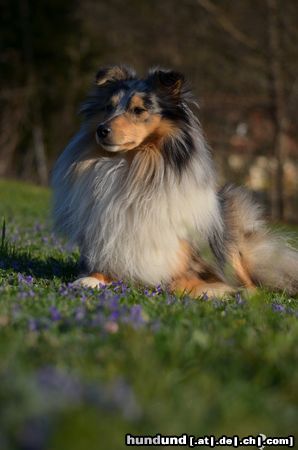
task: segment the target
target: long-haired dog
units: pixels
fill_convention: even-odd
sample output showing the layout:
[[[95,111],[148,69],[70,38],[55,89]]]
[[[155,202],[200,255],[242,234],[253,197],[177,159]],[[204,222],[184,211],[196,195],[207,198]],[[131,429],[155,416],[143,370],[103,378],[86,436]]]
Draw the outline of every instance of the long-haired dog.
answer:
[[[298,253],[285,245],[266,228],[259,208],[244,189],[230,186],[217,191],[212,161],[198,121],[191,108],[194,101],[182,74],[169,70],[152,69],[145,78],[139,79],[133,70],[124,66],[110,66],[99,71],[96,76],[96,85],[81,108],[85,118],[80,130],[70,142],[56,163],[53,174],[54,202],[54,215],[56,228],[79,246],[85,275],[76,282],[93,287],[120,279],[150,285],[160,284],[176,292],[186,292],[195,297],[202,295],[221,295],[235,289],[225,281],[223,269],[225,262],[230,264],[242,286],[249,288],[260,286],[283,290],[294,295],[298,289]],[[202,242],[207,242],[215,255],[216,265],[207,264],[201,257]]]

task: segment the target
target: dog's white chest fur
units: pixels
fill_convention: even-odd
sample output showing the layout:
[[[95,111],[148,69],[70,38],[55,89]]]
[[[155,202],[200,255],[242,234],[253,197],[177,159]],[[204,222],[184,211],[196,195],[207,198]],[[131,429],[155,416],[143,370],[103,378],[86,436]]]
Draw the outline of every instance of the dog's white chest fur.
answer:
[[[59,170],[54,179],[56,198],[56,219],[60,228],[73,240],[78,243],[90,271],[98,271],[119,278],[134,280],[149,284],[156,284],[169,281],[176,273],[181,263],[181,241],[186,239],[194,241],[197,236],[206,238],[213,224],[220,221],[216,193],[210,184],[201,181],[206,178],[200,163],[192,162],[191,168],[182,175],[180,181],[171,171],[165,172],[162,164],[155,167],[152,154],[140,155],[130,166],[125,159],[120,157],[86,161],[73,164],[60,188],[56,181],[64,175]]]

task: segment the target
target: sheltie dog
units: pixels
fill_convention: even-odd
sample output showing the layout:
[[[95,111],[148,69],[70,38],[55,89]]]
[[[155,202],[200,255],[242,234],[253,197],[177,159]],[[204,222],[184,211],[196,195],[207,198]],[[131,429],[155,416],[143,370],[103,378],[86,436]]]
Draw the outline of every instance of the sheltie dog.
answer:
[[[138,78],[133,70],[125,66],[109,66],[98,71],[94,88],[81,108],[84,118],[81,128],[68,145],[57,161],[53,173],[55,228],[79,246],[84,275],[75,282],[84,286],[95,287],[121,279],[137,284],[155,285],[159,284],[174,292],[185,292],[194,297],[223,295],[234,291],[236,286],[226,280],[224,268],[227,263],[232,268],[239,285],[249,288],[263,286],[295,294],[298,289],[298,252],[288,247],[266,228],[260,209],[244,189],[230,186],[218,191],[212,161],[198,121],[193,111],[194,101],[183,75],[171,70],[152,69],[145,78]],[[202,245],[207,243],[214,255],[213,263],[206,263],[202,257]]]

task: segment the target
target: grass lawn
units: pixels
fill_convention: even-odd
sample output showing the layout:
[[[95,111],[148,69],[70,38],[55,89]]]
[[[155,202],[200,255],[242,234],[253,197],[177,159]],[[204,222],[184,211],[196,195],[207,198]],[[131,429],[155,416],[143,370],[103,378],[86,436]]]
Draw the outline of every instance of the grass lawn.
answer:
[[[247,435],[287,436],[296,432],[298,420],[298,300],[282,294],[260,291],[247,301],[240,295],[229,299],[192,300],[188,298],[177,298],[156,288],[137,290],[120,283],[100,291],[74,288],[70,283],[76,275],[78,254],[51,233],[49,214],[50,193],[45,189],[10,181],[0,181],[0,218],[5,217],[5,238],[1,241],[0,267],[0,450],[116,450],[125,448],[125,433],[153,435],[157,433],[179,435],[186,433],[196,436]]]

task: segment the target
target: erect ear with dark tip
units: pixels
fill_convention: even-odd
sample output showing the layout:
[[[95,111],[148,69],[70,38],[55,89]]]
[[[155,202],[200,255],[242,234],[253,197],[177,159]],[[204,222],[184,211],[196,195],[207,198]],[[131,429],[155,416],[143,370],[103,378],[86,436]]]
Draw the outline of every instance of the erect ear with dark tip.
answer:
[[[184,75],[179,72],[171,70],[163,70],[157,69],[150,73],[149,77],[152,81],[155,87],[166,90],[174,96],[179,96],[183,85],[185,81]]]
[[[95,79],[96,84],[100,86],[105,84],[109,82],[124,80],[129,80],[133,79],[137,76],[136,75],[134,70],[126,66],[122,65],[117,65],[113,66],[108,66],[101,69],[97,72]]]

